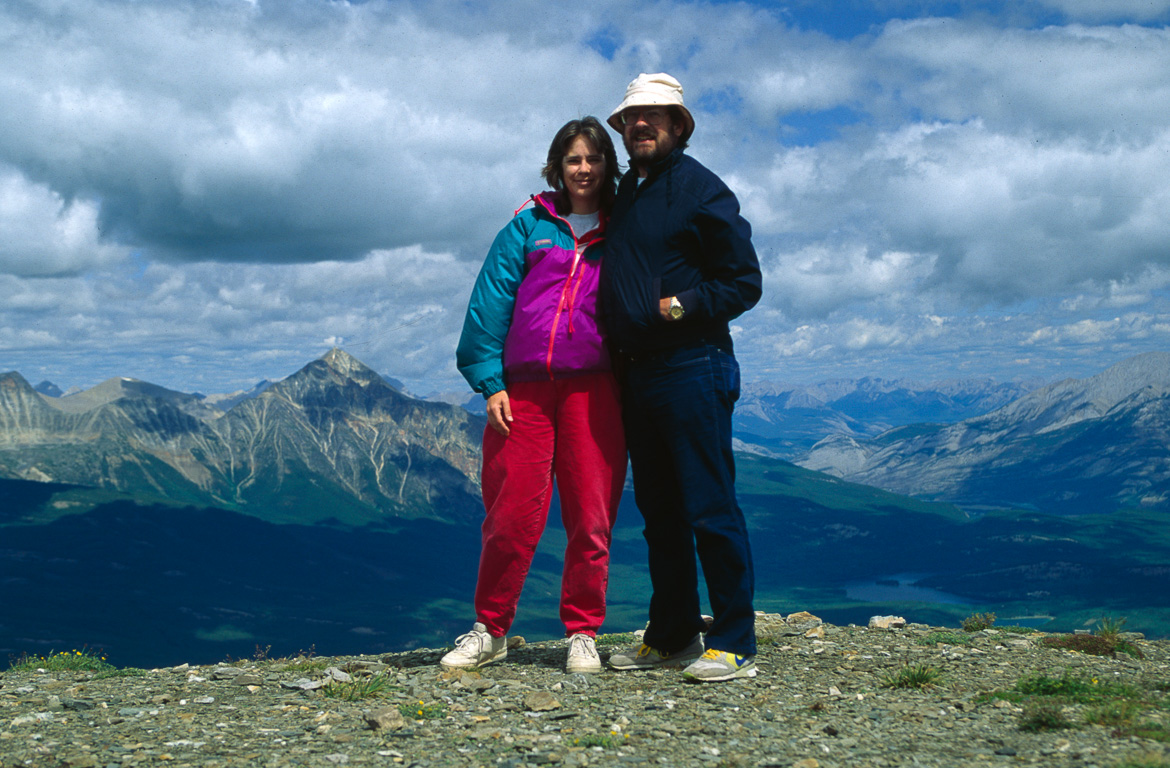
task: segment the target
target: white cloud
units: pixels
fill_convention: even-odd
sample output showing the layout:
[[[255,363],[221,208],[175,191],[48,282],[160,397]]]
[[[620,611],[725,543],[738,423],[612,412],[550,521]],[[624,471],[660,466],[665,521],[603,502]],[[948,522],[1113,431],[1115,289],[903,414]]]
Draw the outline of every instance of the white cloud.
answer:
[[[914,18],[908,14],[939,3],[878,3],[908,18],[879,17],[868,32],[839,37],[797,25],[771,4],[649,2],[562,6],[529,0],[462,2],[178,2],[151,5],[117,0],[0,4],[0,317],[0,368],[29,366],[54,377],[130,375],[209,392],[285,375],[337,342],[382,371],[425,386],[462,387],[451,360],[473,275],[490,240],[526,196],[543,186],[538,172],[551,134],[565,119],[589,112],[605,118],[637,72],[666,70],[681,78],[698,125],[691,151],[738,191],[765,269],[765,300],[737,322],[736,343],[748,376],[898,374],[898,369],[981,374],[1049,370],[1093,358],[1094,344],[1122,355],[1165,340],[1170,263],[1170,29],[1136,24],[1166,19],[1167,1],[1041,0],[1071,22],[1037,27],[1009,12]]]
[[[97,220],[97,205],[93,200],[77,199],[68,202],[45,185],[32,183],[19,172],[0,166],[0,273],[27,276],[68,274],[111,263],[122,257],[125,251],[102,242]]]
[[[904,308],[911,302],[920,282],[929,276],[933,265],[933,256],[898,252],[873,253],[858,245],[835,248],[818,244],[765,261],[765,302],[782,308],[787,316],[799,319],[820,318],[845,307],[878,306]]]
[[[994,130],[1043,136],[1078,135],[1095,140],[1147,138],[1151,131],[1161,132],[1170,98],[1170,75],[1165,65],[1170,29],[1126,26],[1093,27],[1074,25],[1036,29],[1012,29],[951,19],[925,19],[889,23],[871,47],[874,84],[892,112],[881,113],[898,117],[911,108],[945,121],[964,122],[977,118]]]
[[[415,248],[375,252],[360,260],[299,265],[151,264],[142,270],[130,268],[85,277],[51,280],[0,278],[0,294],[17,299],[0,305],[0,347],[8,350],[41,348],[59,355],[74,350],[90,350],[90,384],[115,375],[128,375],[178,388],[224,391],[248,386],[260,378],[282,378],[334,346],[342,346],[373,367],[410,381],[456,381],[454,349],[478,265]]]
[[[1142,22],[1160,20],[1170,16],[1170,1],[1166,0],[1038,0],[1042,5],[1060,11],[1071,18],[1089,21],[1105,21],[1121,19],[1131,19]]]

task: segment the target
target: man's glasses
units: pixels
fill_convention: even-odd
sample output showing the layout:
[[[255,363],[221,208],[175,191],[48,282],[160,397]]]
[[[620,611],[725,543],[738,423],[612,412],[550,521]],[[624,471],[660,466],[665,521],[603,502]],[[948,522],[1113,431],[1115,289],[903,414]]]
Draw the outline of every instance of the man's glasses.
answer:
[[[659,108],[641,109],[631,108],[623,111],[620,116],[620,120],[623,126],[633,125],[640,121],[644,121],[653,126],[659,126],[666,122],[669,116],[667,110]]]

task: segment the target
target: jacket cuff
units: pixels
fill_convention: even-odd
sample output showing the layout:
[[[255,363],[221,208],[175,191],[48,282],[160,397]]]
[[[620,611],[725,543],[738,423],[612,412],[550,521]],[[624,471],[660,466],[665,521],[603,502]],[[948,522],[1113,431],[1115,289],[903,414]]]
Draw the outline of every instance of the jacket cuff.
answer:
[[[698,298],[696,289],[688,289],[678,293],[675,296],[684,309],[684,319],[695,310],[698,304]]]
[[[485,400],[494,394],[505,389],[505,384],[502,378],[496,377],[490,377],[481,383],[477,390],[481,393]]]

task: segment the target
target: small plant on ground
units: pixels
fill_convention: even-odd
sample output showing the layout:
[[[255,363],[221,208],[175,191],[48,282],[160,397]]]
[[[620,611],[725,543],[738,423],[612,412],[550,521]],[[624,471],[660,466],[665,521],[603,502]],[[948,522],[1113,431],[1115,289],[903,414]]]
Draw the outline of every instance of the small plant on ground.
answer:
[[[1045,647],[1070,650],[1093,655],[1115,657],[1118,652],[1125,653],[1135,658],[1144,658],[1142,651],[1134,644],[1115,635],[1091,635],[1064,634],[1043,637],[1040,642]]]
[[[913,688],[920,689],[932,687],[941,680],[941,673],[935,667],[921,664],[915,665],[905,665],[896,671],[885,674],[881,681],[881,687],[890,688]]]
[[[301,650],[294,656],[278,660],[285,665],[286,670],[308,674],[321,671],[332,665],[332,661],[328,659],[315,657],[315,644],[307,651]]]
[[[349,701],[359,700],[376,697],[384,693],[388,685],[388,678],[381,674],[376,674],[369,677],[355,679],[349,682],[341,682],[335,681],[321,690],[326,697]]]
[[[26,654],[10,659],[10,669],[14,671],[30,671],[41,669],[48,671],[78,671],[101,672],[115,669],[113,665],[109,664],[102,653],[87,649],[64,652],[50,652],[50,656],[31,656]]]
[[[611,634],[604,634],[596,636],[596,645],[600,647],[623,646],[635,643],[637,640],[633,633],[613,633]]]
[[[415,720],[427,720],[442,719],[446,717],[447,713],[445,705],[438,703],[426,704],[420,700],[417,704],[405,703],[399,703],[398,708],[403,717]]]
[[[1100,725],[1117,729],[1131,725],[1134,718],[1140,715],[1142,708],[1140,704],[1136,702],[1123,700],[1114,700],[1090,708],[1085,715],[1085,721],[1090,724]]]
[[[940,643],[954,645],[970,645],[972,642],[970,636],[949,631],[934,631],[917,640],[917,644],[931,646],[936,645]]]
[[[996,620],[996,614],[992,612],[973,614],[962,621],[962,629],[967,632],[972,633],[981,631],[992,627]]]
[[[1102,617],[1099,621],[1097,631],[1097,635],[1117,641],[1127,620],[1126,616],[1118,619],[1112,617]]]
[[[1170,740],[1170,731],[1164,723],[1140,719],[1145,709],[1141,703],[1133,701],[1113,701],[1091,708],[1085,715],[1086,723],[1100,725],[1112,729],[1112,735],[1116,737],[1135,737],[1166,742]]]
[[[1059,704],[1049,701],[1038,701],[1027,704],[1020,718],[1019,726],[1020,730],[1032,732],[1073,728],[1074,724],[1065,717]]]
[[[91,679],[95,681],[111,678],[136,677],[142,677],[149,676],[150,672],[144,669],[138,668],[128,667],[120,669],[112,668],[108,670],[96,672]]]
[[[1160,753],[1151,752],[1145,754],[1129,756],[1118,763],[1112,765],[1111,768],[1170,768],[1170,757]]]
[[[997,629],[1004,633],[1013,634],[1034,634],[1038,632],[1036,628],[1014,625],[1005,625],[997,627]]]
[[[1058,698],[1069,703],[1095,703],[1115,699],[1143,699],[1142,692],[1134,687],[1123,683],[1103,682],[1098,678],[1072,675],[1067,672],[1057,679],[1044,675],[1032,675],[1021,679],[1016,683],[1011,692],[999,696],[1009,700],[1020,701],[1029,696],[1036,696]]]
[[[1082,714],[1085,724],[1107,727],[1113,737],[1135,737],[1170,742],[1170,728],[1160,721],[1141,719],[1146,712],[1164,707],[1164,697],[1148,685],[1141,686],[1087,676],[1079,676],[1066,673],[1057,678],[1041,675],[1033,675],[1020,679],[1010,690],[993,692],[990,697],[1021,703],[1025,710],[1020,722],[1021,730],[1034,731],[1076,727],[1067,721],[1062,708],[1069,705],[1090,705]]]
[[[623,742],[623,738],[619,737],[616,732],[611,732],[607,734],[587,734],[573,740],[574,746],[585,747],[598,747],[608,749],[612,749],[620,746]],[[624,738],[628,738],[627,734]]]

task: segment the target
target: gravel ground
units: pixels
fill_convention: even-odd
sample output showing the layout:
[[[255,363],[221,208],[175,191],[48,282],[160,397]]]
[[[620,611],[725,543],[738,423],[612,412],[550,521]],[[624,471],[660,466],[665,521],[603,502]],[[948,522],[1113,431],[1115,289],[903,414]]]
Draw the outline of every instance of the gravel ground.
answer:
[[[124,672],[111,677],[79,672],[9,671],[0,674],[0,767],[120,768],[124,766],[435,766],[775,766],[807,768],[858,766],[1145,766],[1170,768],[1170,751],[1166,742],[1126,735],[1122,728],[1084,723],[1087,705],[1056,706],[1075,727],[1035,732],[1022,731],[1026,705],[988,696],[1038,673],[1055,679],[1067,674],[1102,685],[1124,682],[1143,692],[1141,719],[1170,732],[1170,642],[1134,639],[1144,658],[1098,657],[1040,646],[1039,637],[991,630],[971,634],[918,625],[897,629],[820,626],[806,614],[800,617],[760,616],[759,676],[721,683],[690,684],[677,669],[567,676],[563,640],[514,647],[506,660],[471,673],[445,672],[436,665],[445,649],[426,649],[391,655],[282,660]],[[884,687],[883,682],[907,668],[931,667],[939,679],[925,689]],[[969,644],[925,642],[941,630],[968,638]]]

